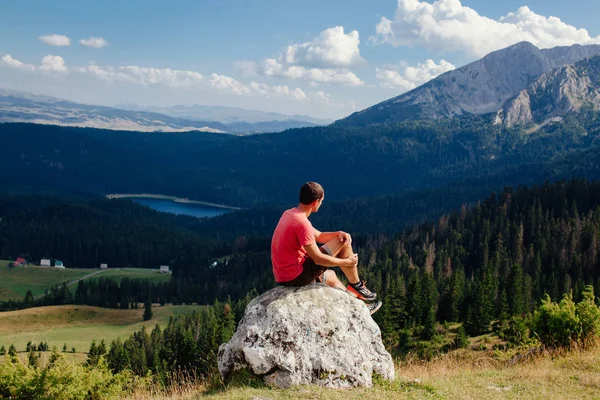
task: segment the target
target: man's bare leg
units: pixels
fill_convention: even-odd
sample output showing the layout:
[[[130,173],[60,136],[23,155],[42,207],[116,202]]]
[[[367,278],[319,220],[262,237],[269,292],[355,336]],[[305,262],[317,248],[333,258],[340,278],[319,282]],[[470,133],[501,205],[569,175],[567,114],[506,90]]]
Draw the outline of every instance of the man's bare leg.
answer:
[[[354,254],[351,245],[343,242],[336,238],[321,247],[321,251],[326,253],[334,257],[341,258],[348,258]],[[359,282],[358,267],[340,267],[340,268],[349,281],[349,282],[354,283]],[[339,283],[339,280],[336,275],[336,279]]]
[[[346,288],[343,284],[339,279],[334,271],[330,269],[324,272],[325,276],[324,275],[325,283],[325,284],[329,286],[334,288],[338,288],[342,290],[346,290]]]

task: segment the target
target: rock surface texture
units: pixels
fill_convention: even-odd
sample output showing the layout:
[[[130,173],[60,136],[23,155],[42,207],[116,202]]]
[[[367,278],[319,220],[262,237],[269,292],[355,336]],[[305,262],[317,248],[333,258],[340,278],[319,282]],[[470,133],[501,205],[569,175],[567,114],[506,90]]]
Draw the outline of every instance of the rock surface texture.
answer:
[[[568,65],[551,71],[543,75],[525,90],[521,91],[518,96],[508,101],[503,108],[497,112],[496,123],[503,123],[508,126],[516,124],[525,124],[533,121],[541,123],[549,119],[561,117],[572,111],[578,111],[583,108],[594,110],[600,109],[600,56],[595,56],[583,60],[573,65]]]
[[[342,291],[330,288],[322,284],[314,284],[300,288],[278,287],[263,294],[249,303],[235,334],[229,342],[220,346],[218,356],[219,371],[225,380],[235,370],[245,369],[263,378],[266,383],[281,387],[304,384],[314,384],[334,388],[341,388],[372,385],[372,374],[376,373],[389,380],[394,378],[394,365],[391,357],[382,344],[380,329],[371,317],[365,304]]]

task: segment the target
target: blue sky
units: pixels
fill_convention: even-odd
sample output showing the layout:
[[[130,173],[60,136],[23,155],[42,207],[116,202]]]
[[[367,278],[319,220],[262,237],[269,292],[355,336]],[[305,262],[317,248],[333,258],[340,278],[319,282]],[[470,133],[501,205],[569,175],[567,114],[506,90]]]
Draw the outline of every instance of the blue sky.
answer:
[[[440,0],[436,1],[402,0],[265,0],[81,1],[51,1],[3,0],[0,4],[0,87],[66,98],[71,100],[108,105],[127,103],[164,106],[178,104],[224,105],[327,118],[338,118],[409,90],[442,73],[475,60],[490,52],[527,39],[541,48],[563,45],[600,43],[600,27],[595,21],[600,13],[600,1],[591,0],[477,1]]]

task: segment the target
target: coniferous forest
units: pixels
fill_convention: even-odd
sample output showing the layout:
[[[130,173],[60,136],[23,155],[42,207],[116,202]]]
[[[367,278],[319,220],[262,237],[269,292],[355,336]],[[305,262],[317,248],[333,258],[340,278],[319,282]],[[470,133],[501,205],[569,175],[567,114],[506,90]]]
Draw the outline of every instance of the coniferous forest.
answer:
[[[467,205],[434,221],[413,226],[396,234],[354,235],[354,242],[359,255],[362,275],[384,300],[384,307],[376,317],[388,333],[425,326],[436,321],[462,321],[472,334],[485,332],[491,321],[531,312],[547,292],[554,301],[570,291],[577,301],[587,284],[600,289],[598,242],[600,231],[600,184],[581,179],[530,187],[508,188],[473,205]],[[153,259],[173,263],[173,277],[169,283],[155,284],[126,279],[119,284],[111,280],[81,281],[75,290],[57,288],[39,302],[73,303],[127,308],[132,303],[145,301],[148,296],[156,303],[190,303],[211,304],[214,300],[241,299],[250,291],[262,292],[274,286],[270,262],[270,236],[238,236],[234,239],[203,236],[176,217],[163,215],[128,202],[110,201],[57,205],[51,200],[50,205],[32,213],[15,212],[2,219],[0,239],[3,258],[18,256],[14,249],[25,248],[33,255],[43,256],[46,252],[55,251],[68,261],[67,254],[107,254],[114,265],[144,266]],[[81,230],[78,235],[69,235],[67,226],[72,225]],[[3,304],[3,309],[19,307],[17,302]],[[46,247],[46,239],[63,247]],[[100,260],[91,258],[90,265],[95,267]],[[103,247],[119,250],[112,254]],[[66,224],[61,236],[61,223]]]
[[[416,350],[423,358],[432,355],[414,338],[435,341],[441,328],[457,322],[461,328],[455,342],[445,344],[446,348],[463,346],[467,337],[494,332],[515,345],[537,335],[551,345],[555,339],[544,318],[559,309],[595,310],[593,293],[600,292],[598,236],[600,232],[600,188],[597,150],[592,146],[595,118],[586,121],[590,135],[577,134],[578,120],[568,121],[557,134],[529,138],[544,150],[535,155],[518,134],[494,142],[488,132],[465,147],[459,144],[482,128],[472,121],[462,134],[450,139],[441,125],[427,139],[450,142],[463,148],[434,166],[427,159],[436,154],[420,153],[419,145],[407,153],[406,145],[425,129],[418,122],[406,125],[402,134],[389,127],[370,127],[387,144],[371,149],[370,157],[395,157],[388,147],[395,142],[402,154],[411,154],[437,183],[432,187],[421,186],[395,193],[376,192],[367,185],[359,192],[363,197],[343,198],[340,191],[344,183],[325,187],[328,203],[310,219],[319,230],[342,230],[352,233],[362,277],[384,302],[374,318],[381,328],[385,345],[395,354]],[[103,262],[115,267],[151,267],[168,264],[173,272],[170,282],[158,283],[125,278],[120,281],[105,279],[79,281],[76,286],[58,285],[41,296],[0,302],[1,311],[56,304],[78,304],[128,309],[150,304],[209,304],[204,312],[172,319],[167,326],[139,331],[127,339],[90,347],[88,363],[92,366],[105,360],[114,375],[129,369],[141,377],[150,372],[166,385],[180,371],[201,376],[214,373],[214,358],[220,344],[231,336],[247,302],[274,286],[270,257],[270,238],[282,210],[296,205],[296,188],[271,186],[290,177],[261,175],[264,185],[252,193],[232,181],[214,193],[210,184],[180,195],[213,193],[206,200],[221,201],[252,197],[256,206],[209,219],[163,214],[128,201],[99,198],[96,166],[79,164],[78,152],[91,151],[91,144],[114,147],[116,157],[134,144],[134,136],[122,136],[111,145],[98,135],[106,133],[87,129],[77,145],[68,140],[80,130],[56,129],[69,147],[65,161],[77,169],[62,175],[63,165],[45,156],[46,149],[36,149],[40,158],[30,159],[25,169],[3,181],[16,185],[0,189],[0,259],[56,257],[77,268],[96,268]],[[160,135],[148,135],[146,143],[118,163],[144,164],[155,145],[168,145]],[[193,139],[207,148],[229,147],[232,139],[201,135]],[[40,167],[52,169],[61,183],[55,188],[39,186]],[[484,158],[511,148],[508,158],[489,164]],[[462,151],[487,148],[487,156],[477,160]],[[279,138],[245,138],[259,147]],[[582,177],[536,185],[545,178]],[[92,175],[89,186],[79,186],[84,172]],[[325,130],[319,144],[327,147],[331,132]],[[138,191],[148,189],[141,170]],[[169,144],[164,151],[179,152],[179,144]],[[350,143],[360,132],[344,131]],[[462,167],[478,172],[467,176],[460,173]],[[238,160],[253,163],[251,154],[245,154]],[[452,175],[436,175],[451,165]],[[275,191],[289,199],[269,197]],[[179,170],[173,184],[186,175]],[[21,130],[25,125],[13,125],[7,128]],[[291,138],[304,130],[287,132]],[[157,191],[169,189],[160,182]],[[126,178],[120,183],[124,189],[129,183]],[[120,188],[106,182],[106,188]],[[186,167],[174,160],[176,168]],[[560,343],[569,343],[569,334]]]

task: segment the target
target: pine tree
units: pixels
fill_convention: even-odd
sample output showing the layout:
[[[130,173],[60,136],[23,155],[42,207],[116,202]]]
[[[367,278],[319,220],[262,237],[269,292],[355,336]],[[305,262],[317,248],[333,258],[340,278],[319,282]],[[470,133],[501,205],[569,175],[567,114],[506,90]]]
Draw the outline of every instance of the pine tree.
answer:
[[[464,348],[468,347],[469,343],[469,340],[465,330],[464,325],[462,325],[458,328],[457,333],[457,335],[454,342],[457,349],[458,348]]]
[[[525,304],[524,281],[522,268],[520,264],[515,264],[512,268],[511,273],[509,277],[509,290],[510,294],[509,298],[510,302],[510,315],[521,315],[525,310]]]
[[[30,289],[26,293],[25,297],[23,302],[25,307],[30,307],[33,305],[34,299],[33,295]]]
[[[152,306],[152,302],[148,298],[144,304],[144,309],[143,320],[145,321],[150,320],[153,316]]]
[[[235,332],[236,326],[235,320],[235,316],[233,312],[229,303],[226,303],[223,308],[223,312],[221,334],[221,343],[226,343],[232,337]]]
[[[28,365],[33,368],[36,369],[38,368],[38,361],[40,357],[40,355],[36,355],[33,350],[30,350],[28,356]]]

